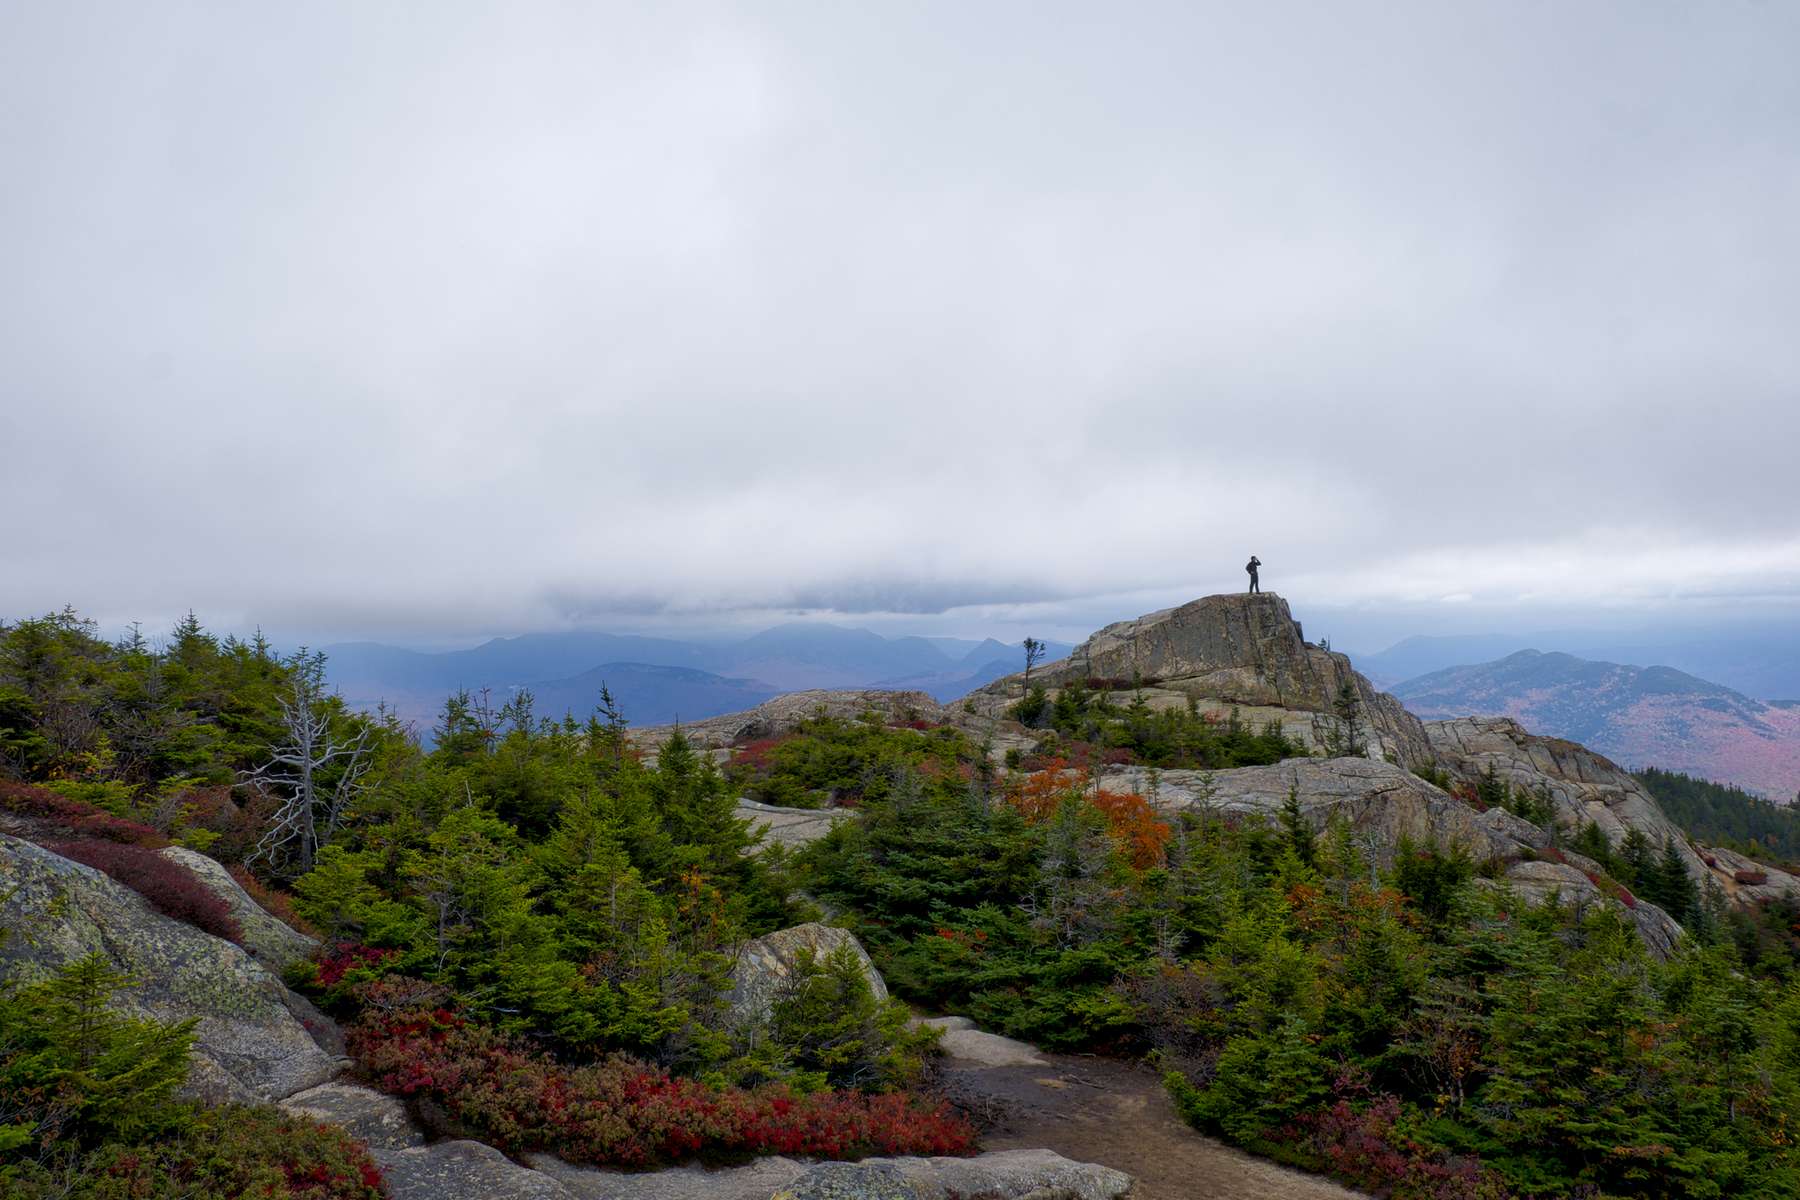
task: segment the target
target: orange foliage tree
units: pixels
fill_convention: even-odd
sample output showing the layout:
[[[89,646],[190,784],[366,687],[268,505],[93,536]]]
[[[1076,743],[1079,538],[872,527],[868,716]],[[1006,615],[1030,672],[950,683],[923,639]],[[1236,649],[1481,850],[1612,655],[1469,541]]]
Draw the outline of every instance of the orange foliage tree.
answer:
[[[1006,800],[1032,825],[1049,820],[1068,799],[1089,805],[1105,817],[1110,838],[1121,855],[1139,870],[1162,865],[1172,833],[1171,825],[1160,819],[1142,795],[1096,788],[1091,772],[1084,766],[1071,767],[1065,759],[1051,759],[1044,768],[1017,779],[1005,790]]]

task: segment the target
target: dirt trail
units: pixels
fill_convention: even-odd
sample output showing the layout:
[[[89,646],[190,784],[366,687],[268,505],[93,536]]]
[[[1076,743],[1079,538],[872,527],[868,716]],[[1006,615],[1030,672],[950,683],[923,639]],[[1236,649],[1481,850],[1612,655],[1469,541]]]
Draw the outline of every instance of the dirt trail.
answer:
[[[1047,1066],[986,1067],[953,1057],[946,1066],[946,1083],[964,1095],[982,1098],[1002,1114],[1000,1122],[982,1138],[983,1149],[1048,1148],[1077,1161],[1095,1162],[1130,1173],[1138,1180],[1133,1200],[1365,1200],[1361,1195],[1329,1181],[1259,1159],[1193,1131],[1175,1112],[1156,1074],[1144,1068],[1109,1059],[1043,1054]]]

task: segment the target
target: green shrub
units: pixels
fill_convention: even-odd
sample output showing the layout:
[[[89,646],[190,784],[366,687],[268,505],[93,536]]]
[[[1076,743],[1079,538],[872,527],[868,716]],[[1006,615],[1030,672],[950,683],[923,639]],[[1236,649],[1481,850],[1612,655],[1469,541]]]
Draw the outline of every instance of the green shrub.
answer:
[[[130,982],[96,953],[69,964],[49,980],[0,996],[0,1111],[17,1141],[22,1129],[29,1145],[46,1154],[61,1146],[91,1147],[109,1139],[130,1139],[157,1133],[180,1115],[168,1102],[186,1077],[195,1020],[169,1025],[123,1017],[106,1007],[112,995]]]
[[[898,1000],[877,1002],[855,951],[845,943],[820,960],[811,949],[803,950],[773,1004],[768,1034],[787,1071],[800,1072],[794,1083],[802,1087],[892,1088],[917,1084],[937,1037],[935,1031],[911,1025],[908,1009]]]
[[[288,1114],[270,1106],[231,1106],[203,1112],[186,1111],[192,1125],[150,1143],[112,1143],[52,1165],[31,1163],[6,1182],[8,1200],[353,1200],[382,1200],[381,1174],[363,1146],[342,1129]]]

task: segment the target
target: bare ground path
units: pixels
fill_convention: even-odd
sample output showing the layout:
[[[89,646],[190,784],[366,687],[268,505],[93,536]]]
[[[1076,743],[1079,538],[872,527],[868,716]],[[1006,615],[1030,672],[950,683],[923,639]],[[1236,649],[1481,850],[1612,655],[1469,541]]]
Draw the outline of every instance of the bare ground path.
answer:
[[[1365,1200],[1362,1196],[1335,1183],[1260,1159],[1197,1133],[1177,1116],[1157,1076],[1146,1068],[1110,1059],[1042,1054],[1046,1065],[990,1067],[952,1057],[946,1067],[946,1082],[954,1091],[982,1102],[999,1114],[998,1122],[983,1139],[984,1149],[1048,1148],[1077,1161],[1094,1162],[1128,1172],[1138,1180],[1133,1200]]]

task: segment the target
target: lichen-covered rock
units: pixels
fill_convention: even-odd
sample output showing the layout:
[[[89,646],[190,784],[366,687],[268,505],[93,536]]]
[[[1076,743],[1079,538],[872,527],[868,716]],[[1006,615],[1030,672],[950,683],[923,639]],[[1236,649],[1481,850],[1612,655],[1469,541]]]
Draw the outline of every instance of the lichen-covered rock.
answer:
[[[294,962],[307,958],[317,947],[318,941],[291,928],[259,906],[215,859],[183,847],[169,847],[158,852],[185,867],[226,904],[243,933],[239,943],[259,961],[278,973]]]
[[[914,1190],[920,1200],[957,1200],[968,1197],[990,1197],[994,1200],[1118,1200],[1130,1193],[1133,1181],[1130,1175],[1101,1165],[1073,1161],[1048,1149],[1024,1149],[991,1152],[968,1158],[952,1157],[869,1159],[866,1166],[892,1165]]]
[[[273,974],[239,947],[154,911],[138,894],[93,869],[16,838],[0,834],[0,926],[10,933],[0,945],[0,971],[15,979],[45,978],[63,965],[96,951],[138,984],[113,998],[118,1010],[163,1021],[199,1018],[187,1093],[210,1102],[280,1099],[332,1079],[342,1063],[320,1047],[296,1013],[307,1011]]]
[[[820,963],[840,947],[850,946],[878,1003],[888,999],[887,986],[858,940],[846,930],[815,923],[808,923],[778,931],[743,944],[737,951],[733,969],[730,1005],[733,1021],[742,1024],[754,1024],[768,1018],[775,998],[791,976],[803,952],[810,950]]]
[[[1030,1149],[990,1152],[968,1158],[932,1157],[873,1158],[857,1163],[807,1163],[784,1157],[763,1158],[743,1166],[713,1169],[693,1165],[639,1174],[570,1165],[545,1154],[527,1156],[534,1173],[557,1183],[572,1200],[782,1200],[1119,1200],[1131,1191],[1131,1176],[1103,1166],[1072,1161],[1049,1150]],[[430,1200],[461,1200],[476,1193],[448,1190]],[[424,1193],[395,1192],[393,1200],[424,1200]]]
[[[1656,905],[1634,897],[1629,905],[1605,893],[1582,869],[1570,864],[1545,861],[1524,861],[1509,866],[1502,884],[1520,897],[1533,904],[1552,902],[1582,907],[1598,904],[1621,910],[1636,928],[1648,949],[1657,957],[1665,959],[1671,955],[1683,934],[1682,926]]]
[[[399,1098],[359,1085],[341,1082],[331,1082],[294,1094],[279,1104],[286,1111],[343,1127],[353,1136],[365,1142],[373,1149],[398,1150],[423,1144],[426,1139]]]
[[[389,1200],[576,1200],[572,1193],[551,1176],[513,1162],[499,1151],[480,1142],[460,1140],[396,1150],[374,1150],[371,1155],[382,1170]]]
[[[1427,723],[1423,728],[1441,764],[1465,782],[1473,783],[1490,767],[1514,789],[1549,796],[1556,823],[1570,828],[1592,822],[1616,845],[1633,829],[1640,830],[1657,849],[1666,841],[1674,842],[1696,882],[1705,880],[1709,871],[1684,835],[1630,773],[1588,748],[1567,740],[1530,734],[1512,718],[1475,717]]]
[[[1323,743],[1341,684],[1348,681],[1358,697],[1359,731],[1372,759],[1390,759],[1407,766],[1429,763],[1432,752],[1417,718],[1355,671],[1347,656],[1307,643],[1285,600],[1273,594],[1212,596],[1102,628],[1063,660],[1033,671],[1030,681],[1053,691],[1078,680],[1141,680],[1146,701],[1156,707],[1185,705],[1191,698],[1202,710],[1221,714],[1235,707],[1242,719],[1255,725],[1274,720],[1285,732],[1312,747]],[[1000,717],[1026,693],[1023,673],[1000,678],[968,697],[979,713]]]
[[[573,1165],[546,1154],[530,1154],[525,1160],[537,1171],[557,1182],[573,1200],[766,1200],[794,1181],[806,1168],[806,1163],[783,1157],[762,1158],[741,1166],[717,1168],[690,1165],[647,1172],[628,1172]],[[456,1196],[441,1200],[461,1200]]]
[[[919,1200],[919,1191],[890,1163],[821,1163],[808,1168],[790,1184],[774,1193],[772,1200]]]

